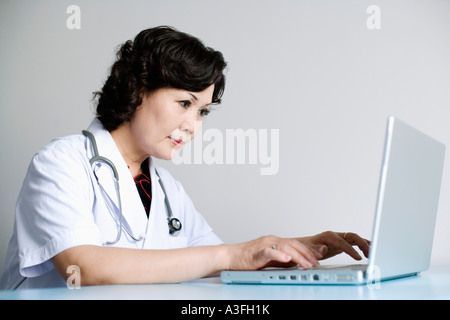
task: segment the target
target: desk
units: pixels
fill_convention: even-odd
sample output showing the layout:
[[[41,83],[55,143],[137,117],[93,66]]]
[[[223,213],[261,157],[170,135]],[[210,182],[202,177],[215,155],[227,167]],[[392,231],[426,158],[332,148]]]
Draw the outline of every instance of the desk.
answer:
[[[22,299],[37,300],[108,299],[190,300],[279,300],[327,299],[358,300],[381,299],[387,300],[396,299],[450,299],[450,266],[435,266],[417,276],[382,282],[378,288],[370,288],[365,285],[359,286],[331,285],[231,285],[223,284],[219,278],[213,278],[201,279],[184,283],[176,284],[130,285],[113,285],[107,286],[85,287],[78,289],[57,288],[47,289],[25,289],[13,291],[0,291],[0,300],[18,300]]]

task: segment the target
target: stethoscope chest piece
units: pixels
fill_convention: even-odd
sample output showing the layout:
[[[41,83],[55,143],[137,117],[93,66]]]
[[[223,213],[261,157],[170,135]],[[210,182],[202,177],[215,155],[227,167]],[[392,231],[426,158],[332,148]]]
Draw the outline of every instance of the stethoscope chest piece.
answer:
[[[182,227],[182,225],[180,221],[176,218],[168,218],[169,233],[173,236],[178,236]]]

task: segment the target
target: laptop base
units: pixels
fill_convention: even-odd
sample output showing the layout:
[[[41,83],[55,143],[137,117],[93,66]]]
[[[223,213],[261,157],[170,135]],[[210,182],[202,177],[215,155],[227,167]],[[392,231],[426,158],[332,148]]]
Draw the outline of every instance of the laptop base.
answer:
[[[352,265],[334,266],[328,265],[320,266],[306,270],[299,267],[287,268],[269,268],[251,272],[251,278],[248,271],[221,271],[221,281],[227,284],[258,284],[291,285],[368,285],[382,281],[386,281],[413,276],[417,276],[419,272],[410,273],[381,279],[375,275],[370,279],[367,274],[367,264],[362,264],[358,265]]]
[[[224,283],[233,284],[253,284],[311,284],[365,284],[366,270],[367,265],[361,265],[360,270],[325,268],[317,267],[306,270],[298,267],[282,269],[284,268],[269,268],[251,272],[251,279],[249,276],[250,274],[246,271],[221,271],[221,279]]]

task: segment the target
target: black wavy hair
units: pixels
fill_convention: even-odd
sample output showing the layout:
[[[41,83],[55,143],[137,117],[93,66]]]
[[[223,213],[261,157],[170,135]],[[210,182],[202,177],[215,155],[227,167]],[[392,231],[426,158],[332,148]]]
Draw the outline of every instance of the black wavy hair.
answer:
[[[111,68],[110,73],[101,91],[94,93],[94,98],[98,98],[97,109],[97,116],[107,131],[112,131],[118,128],[123,122],[130,121],[136,109],[142,102],[142,96],[158,89],[168,87],[195,92],[203,91],[211,85],[215,84],[212,100],[213,105],[220,103],[225,87],[225,77],[223,73],[226,63],[221,52],[205,46],[199,39],[168,26],[161,26],[144,30],[135,37],[134,41],[128,40],[120,47],[117,53],[117,59]]]

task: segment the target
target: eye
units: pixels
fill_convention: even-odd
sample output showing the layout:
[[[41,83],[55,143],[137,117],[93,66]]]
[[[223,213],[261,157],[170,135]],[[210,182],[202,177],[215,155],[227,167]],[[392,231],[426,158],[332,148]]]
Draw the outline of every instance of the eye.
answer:
[[[183,101],[179,101],[180,105],[184,108],[186,109],[190,107],[191,105],[191,101],[189,100],[181,100]]]
[[[199,113],[201,117],[203,117],[207,116],[210,112],[210,110],[208,109],[202,109],[198,111],[200,112]]]

